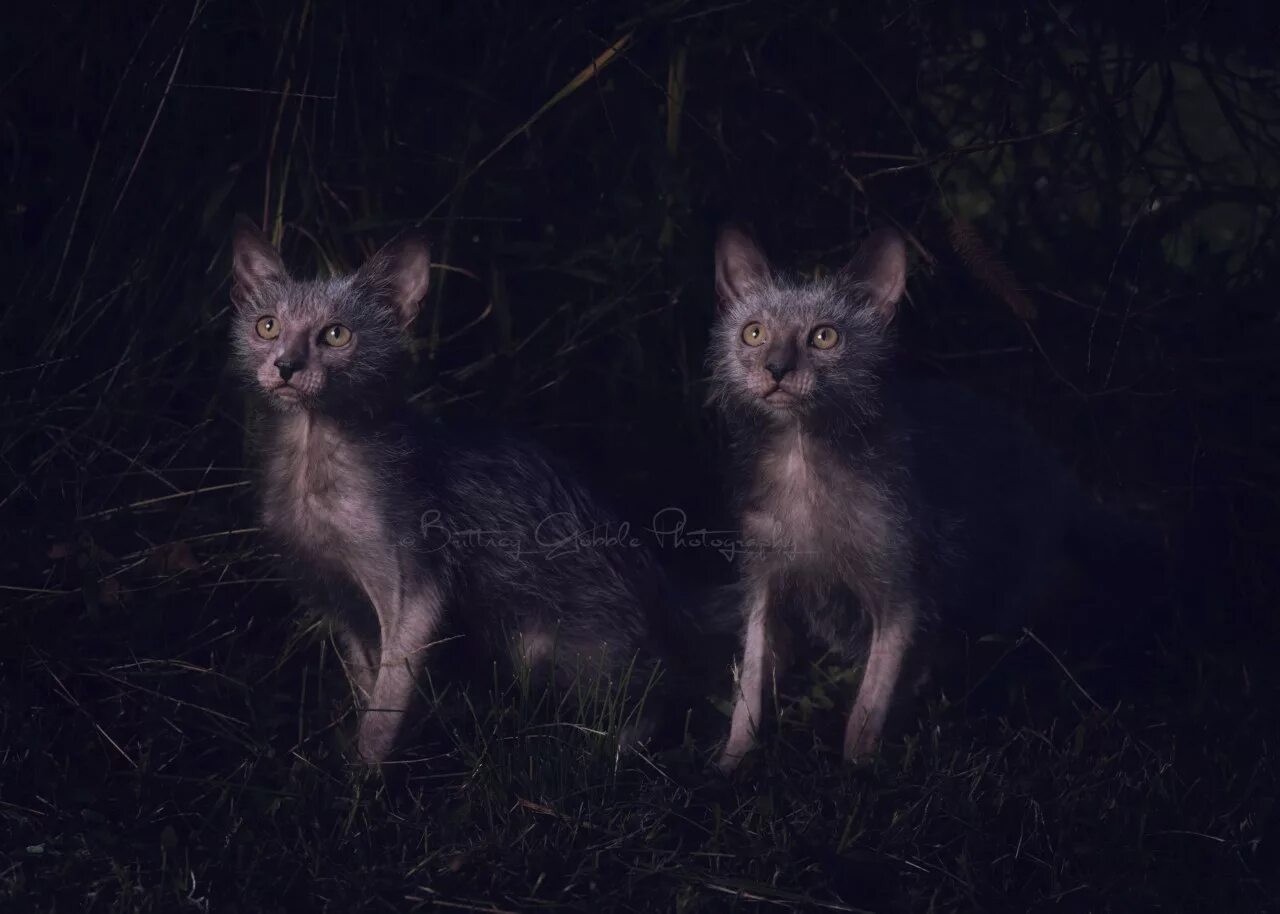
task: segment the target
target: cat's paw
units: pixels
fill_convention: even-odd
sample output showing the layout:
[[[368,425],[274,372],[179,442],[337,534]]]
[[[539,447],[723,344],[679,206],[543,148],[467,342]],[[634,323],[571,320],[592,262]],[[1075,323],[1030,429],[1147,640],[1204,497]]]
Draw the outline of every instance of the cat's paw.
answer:
[[[376,766],[388,760],[394,749],[400,722],[401,712],[378,710],[368,710],[361,717],[357,733],[356,746],[357,754],[361,762],[367,765]]]
[[[843,752],[843,756],[846,763],[857,766],[869,766],[875,759],[879,746],[879,734],[863,730],[853,738],[845,741]]]
[[[718,773],[724,776],[730,776],[738,768],[746,754],[750,751],[750,747],[740,749],[726,748],[716,762],[714,767]]]

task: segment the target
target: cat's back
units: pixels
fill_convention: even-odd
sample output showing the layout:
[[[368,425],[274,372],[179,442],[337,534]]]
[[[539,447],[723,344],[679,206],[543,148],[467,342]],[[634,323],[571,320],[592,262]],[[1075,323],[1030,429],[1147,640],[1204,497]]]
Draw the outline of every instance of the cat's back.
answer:
[[[574,649],[607,643],[624,657],[658,632],[669,630],[673,593],[670,583],[638,532],[621,523],[606,501],[588,488],[569,464],[528,437],[482,424],[431,424],[428,451],[416,465],[434,476],[425,486],[428,510],[465,586],[468,600],[466,626],[484,628],[484,620],[500,619],[498,627],[520,632],[537,646],[557,638]]]
[[[588,515],[605,512],[568,464],[531,438],[482,421],[452,421],[448,423],[424,417],[412,424],[411,437],[415,453],[414,468],[422,486],[432,498],[448,502],[461,513],[507,520],[523,527],[552,513],[567,512]]]
[[[612,598],[630,604],[661,599],[665,585],[655,559],[632,529],[621,522],[608,501],[589,488],[571,464],[531,438],[485,422],[424,422],[415,435],[424,458],[416,462],[432,511],[469,546],[475,586],[487,591],[504,586],[539,588],[554,580],[562,590],[557,599],[593,603]]]

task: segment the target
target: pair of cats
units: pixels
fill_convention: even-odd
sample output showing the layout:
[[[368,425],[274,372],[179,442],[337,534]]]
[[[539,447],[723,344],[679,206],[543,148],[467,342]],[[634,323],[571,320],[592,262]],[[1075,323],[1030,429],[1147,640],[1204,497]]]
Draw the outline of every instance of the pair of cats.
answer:
[[[327,608],[359,706],[356,747],[365,762],[381,763],[395,750],[416,706],[429,649],[447,632],[459,633],[485,657],[562,675],[591,674],[644,684],[662,664],[678,667],[701,622],[680,601],[649,552],[624,542],[578,539],[616,520],[563,466],[529,443],[497,433],[463,434],[415,417],[395,388],[403,342],[429,286],[429,248],[415,237],[391,243],[352,274],[318,280],[294,280],[263,233],[243,220],[234,234],[234,359],[250,388],[264,401],[262,498],[265,527],[304,573],[306,589]],[[888,370],[892,318],[905,287],[908,256],[901,236],[885,229],[870,236],[849,265],[829,279],[804,282],[776,275],[750,237],[730,227],[718,237],[715,262],[719,309],[710,354],[713,400],[732,431],[736,494],[743,533],[755,546],[744,559],[739,579],[743,652],[730,731],[719,766],[730,771],[755,744],[769,687],[794,621],[850,660],[865,655],[865,671],[843,740],[846,758],[864,757],[876,748],[909,651],[933,619],[1017,612],[1047,579],[1047,566],[1093,505],[1029,431],[1001,411],[952,387],[908,382]]]

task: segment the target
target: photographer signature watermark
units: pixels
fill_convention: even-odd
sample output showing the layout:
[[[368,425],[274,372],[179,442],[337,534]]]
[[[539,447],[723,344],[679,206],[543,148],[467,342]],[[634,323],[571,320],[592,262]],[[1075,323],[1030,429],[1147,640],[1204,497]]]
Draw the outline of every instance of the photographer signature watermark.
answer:
[[[794,556],[802,553],[793,544],[779,539],[761,540],[744,537],[740,530],[691,527],[686,512],[678,507],[667,507],[656,512],[647,526],[634,528],[628,520],[582,527],[580,519],[570,512],[555,513],[525,526],[510,528],[476,528],[453,524],[437,509],[427,510],[420,518],[418,537],[406,537],[401,545],[416,546],[426,552],[454,549],[466,550],[479,549],[500,551],[512,557],[537,555],[550,560],[590,549],[618,549],[655,547],[659,549],[710,549],[730,562],[739,556],[775,553]]]

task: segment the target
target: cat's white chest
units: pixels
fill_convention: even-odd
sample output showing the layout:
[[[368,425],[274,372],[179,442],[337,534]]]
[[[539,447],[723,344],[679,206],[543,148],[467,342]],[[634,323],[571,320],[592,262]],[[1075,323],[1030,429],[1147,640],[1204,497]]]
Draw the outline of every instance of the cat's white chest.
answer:
[[[858,476],[839,456],[828,451],[825,445],[795,433],[773,441],[759,459],[752,497],[743,519],[746,532],[754,541],[765,543],[775,559],[794,569],[806,568],[846,578],[866,573],[888,545],[890,508],[886,495],[875,484]]]
[[[383,526],[379,515],[376,481],[360,447],[349,441],[334,427],[308,417],[301,417],[282,430],[270,477],[280,490],[267,494],[267,524],[298,548],[317,557],[345,564],[353,552],[362,551],[381,539]]]
[[[743,520],[749,537],[775,551],[797,558],[811,554],[820,547],[822,527],[826,522],[823,499],[827,484],[825,477],[830,468],[823,465],[804,439],[795,434],[774,443],[760,459],[752,500]]]

